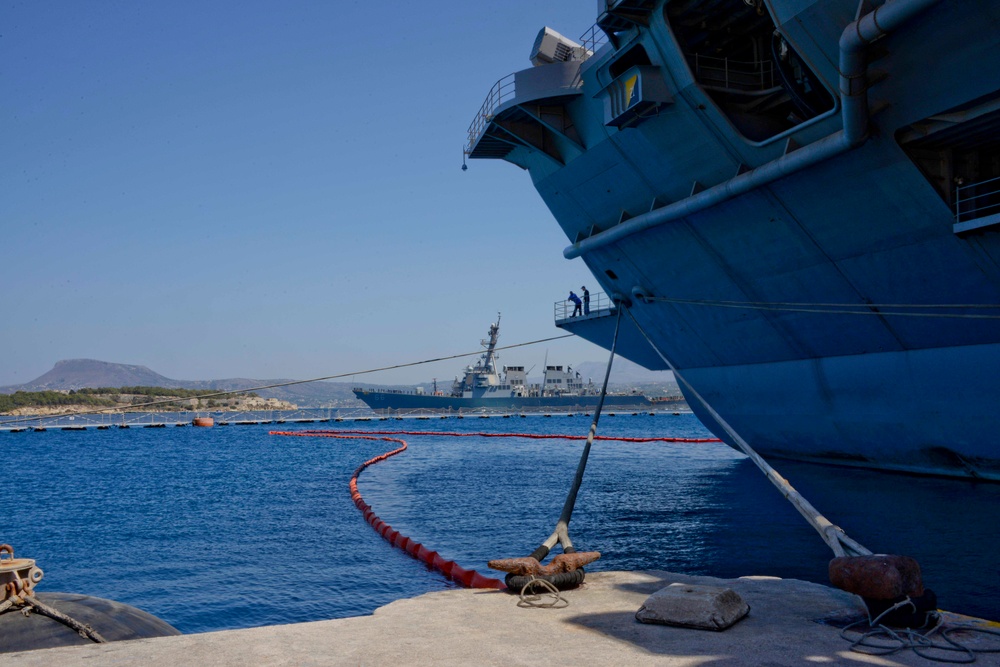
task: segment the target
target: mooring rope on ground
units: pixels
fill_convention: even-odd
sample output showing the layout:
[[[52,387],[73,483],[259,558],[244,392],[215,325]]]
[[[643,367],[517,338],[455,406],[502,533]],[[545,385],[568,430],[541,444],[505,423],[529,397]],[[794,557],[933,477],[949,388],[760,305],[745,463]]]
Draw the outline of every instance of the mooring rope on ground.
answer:
[[[559,588],[555,585],[547,580],[534,577],[530,577],[528,581],[522,586],[519,595],[519,599],[518,606],[526,608],[538,608],[542,609],[563,608],[569,606],[569,601],[561,595]],[[544,595],[548,595],[552,600],[547,602],[542,602],[543,594],[531,594],[530,590],[537,587],[545,590]]]
[[[402,550],[452,580],[467,588],[506,589],[505,584],[498,579],[484,576],[476,571],[463,568],[454,561],[442,557],[438,552],[428,549],[422,544],[400,533],[378,517],[371,506],[364,501],[358,488],[357,480],[361,473],[368,467],[405,451],[408,446],[404,440],[386,436],[376,436],[357,431],[269,431],[270,435],[301,437],[319,437],[343,439],[382,441],[399,443],[400,447],[369,459],[356,468],[351,478],[349,486],[352,500],[357,508],[362,512],[365,520],[379,535],[393,546]]]
[[[883,617],[900,608],[907,606],[917,607],[909,597],[890,607],[874,618],[863,619],[845,626],[841,631],[841,637],[850,643],[851,651],[867,655],[886,656],[909,650],[923,658],[935,662],[954,664],[973,664],[979,654],[1000,653],[1000,648],[970,648],[951,636],[958,632],[987,634],[1000,638],[1000,631],[991,628],[963,625],[947,625],[942,614],[936,611],[926,615],[931,627],[910,628],[892,628],[882,623]],[[951,658],[947,654],[960,653],[961,657]],[[850,637],[849,632],[859,633],[858,637]],[[933,640],[936,634],[944,643]],[[861,624],[867,624],[868,628],[863,628]]]

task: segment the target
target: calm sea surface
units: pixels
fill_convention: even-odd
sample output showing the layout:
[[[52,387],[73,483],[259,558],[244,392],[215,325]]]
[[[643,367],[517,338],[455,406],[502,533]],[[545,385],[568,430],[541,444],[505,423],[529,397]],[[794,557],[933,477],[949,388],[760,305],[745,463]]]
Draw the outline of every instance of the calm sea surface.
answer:
[[[591,420],[581,416],[446,419],[295,425],[0,433],[10,476],[0,487],[0,542],[12,543],[18,556],[35,558],[46,574],[38,590],[82,593],[127,602],[160,617],[186,633],[364,615],[398,598],[454,587],[451,582],[385,542],[367,525],[349,498],[348,481],[358,463],[394,447],[390,443],[271,436],[269,429],[341,428],[586,434]],[[825,582],[830,550],[748,460],[725,445],[597,442],[594,447],[570,530],[577,548],[604,554],[591,570],[658,569],[719,576],[768,575]],[[551,533],[574,473],[583,442],[406,436],[410,449],[363,472],[360,492],[385,522],[463,566],[498,576],[484,565],[489,559],[526,555]],[[873,551],[911,555],[920,561],[926,585],[936,591],[943,609],[1000,619],[1000,533],[997,526],[1000,485],[921,478],[776,461],[778,468],[821,512]],[[691,414],[602,416],[600,434],[633,437],[711,437]]]

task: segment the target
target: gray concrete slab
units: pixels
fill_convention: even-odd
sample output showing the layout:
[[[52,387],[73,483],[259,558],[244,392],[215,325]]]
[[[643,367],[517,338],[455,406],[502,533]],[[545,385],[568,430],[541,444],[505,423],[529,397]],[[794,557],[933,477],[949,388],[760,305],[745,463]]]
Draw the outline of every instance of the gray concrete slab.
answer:
[[[590,573],[583,588],[564,593],[570,606],[560,609],[518,608],[518,597],[500,591],[450,590],[399,600],[379,609],[371,616],[74,647],[0,655],[0,662],[7,667],[37,667],[59,665],[227,666],[231,665],[296,666],[355,665],[593,665],[743,665],[794,666],[814,664],[877,665],[930,665],[928,661],[908,651],[883,658],[852,653],[837,627],[816,622],[820,618],[843,617],[864,613],[859,597],[809,582],[760,577],[725,580],[652,571]],[[748,616],[723,633],[643,624],[633,618],[647,596],[673,582],[731,587],[752,607]],[[998,664],[997,654],[980,656],[979,664]],[[968,637],[970,645],[986,646],[987,639]]]

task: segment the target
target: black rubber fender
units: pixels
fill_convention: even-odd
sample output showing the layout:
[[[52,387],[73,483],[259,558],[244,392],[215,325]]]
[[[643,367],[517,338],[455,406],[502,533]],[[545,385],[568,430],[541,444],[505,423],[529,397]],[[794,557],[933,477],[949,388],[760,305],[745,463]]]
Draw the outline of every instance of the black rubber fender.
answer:
[[[537,575],[533,576],[508,574],[505,578],[505,582],[508,592],[519,595],[526,584],[533,580],[543,580],[552,584],[559,590],[568,590],[576,588],[584,582],[585,572],[583,568],[579,569],[554,575]],[[530,588],[528,592],[535,593],[545,592],[542,587]]]
[[[177,629],[155,616],[130,605],[106,599],[84,595],[64,593],[36,593],[36,599],[79,622],[90,626],[108,641],[114,641],[176,635],[181,634]],[[0,653],[24,651],[47,648],[94,644],[92,640],[82,636],[70,627],[35,610],[27,616],[21,613],[20,608],[13,608],[0,615]]]

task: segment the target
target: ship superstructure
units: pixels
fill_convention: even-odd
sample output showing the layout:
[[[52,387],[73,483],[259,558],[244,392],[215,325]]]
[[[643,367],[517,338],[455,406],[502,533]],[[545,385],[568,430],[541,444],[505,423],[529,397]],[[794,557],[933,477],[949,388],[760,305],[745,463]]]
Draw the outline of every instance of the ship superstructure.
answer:
[[[764,455],[923,473],[1000,479],[997,405],[1000,401],[1000,74],[1000,0],[599,0],[597,24],[577,42],[545,28],[532,47],[532,67],[499,80],[469,128],[469,157],[504,159],[529,171],[532,182],[571,242],[563,255],[582,258],[604,289],[629,310],[617,349],[624,356],[650,369],[665,369],[664,355],[733,428]],[[612,307],[586,317],[557,319],[556,324],[603,346],[611,341]],[[695,400],[688,402],[708,426],[726,438]]]

